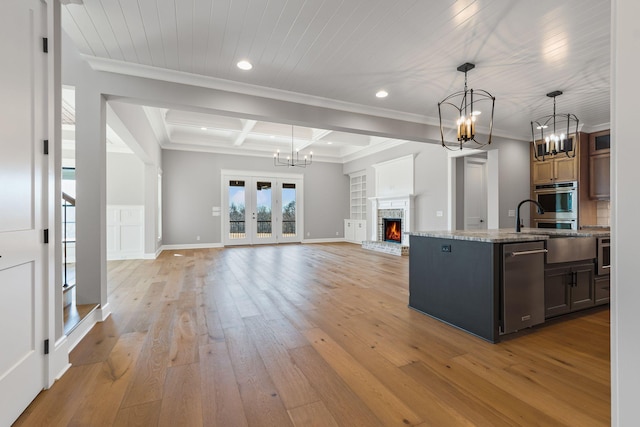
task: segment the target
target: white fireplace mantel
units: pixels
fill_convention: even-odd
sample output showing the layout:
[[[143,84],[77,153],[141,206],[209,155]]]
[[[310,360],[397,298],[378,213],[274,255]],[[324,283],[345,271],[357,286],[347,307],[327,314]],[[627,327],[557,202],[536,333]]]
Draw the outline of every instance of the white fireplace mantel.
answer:
[[[403,210],[403,226],[402,245],[409,246],[409,238],[408,233],[412,231],[413,228],[414,194],[401,194],[399,195],[376,197],[369,198],[372,206],[371,236],[377,240],[378,230],[377,230],[379,221],[378,212],[382,209],[394,209]]]

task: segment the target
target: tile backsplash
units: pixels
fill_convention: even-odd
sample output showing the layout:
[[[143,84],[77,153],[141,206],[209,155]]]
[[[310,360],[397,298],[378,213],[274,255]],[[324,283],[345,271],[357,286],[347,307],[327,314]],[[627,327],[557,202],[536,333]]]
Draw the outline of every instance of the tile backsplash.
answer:
[[[597,204],[596,220],[598,226],[610,226],[610,201],[598,201]]]

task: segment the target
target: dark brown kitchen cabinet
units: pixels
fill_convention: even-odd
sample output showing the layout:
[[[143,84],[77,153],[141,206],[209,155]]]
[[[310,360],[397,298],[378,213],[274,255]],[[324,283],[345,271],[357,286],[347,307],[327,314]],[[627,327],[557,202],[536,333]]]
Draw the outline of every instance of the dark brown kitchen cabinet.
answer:
[[[610,133],[607,129],[606,131],[596,132],[589,135],[589,198],[597,200],[610,200]]]
[[[597,276],[594,281],[595,291],[595,304],[598,305],[605,304],[609,303],[610,299],[610,275],[604,276]]]
[[[596,132],[589,134],[589,155],[594,156],[592,155],[609,154],[610,152],[610,130],[603,130],[605,131]]]
[[[595,304],[594,281],[594,277],[595,269],[593,263],[583,263],[581,264],[574,264],[545,269],[545,318],[553,317],[593,306]]]

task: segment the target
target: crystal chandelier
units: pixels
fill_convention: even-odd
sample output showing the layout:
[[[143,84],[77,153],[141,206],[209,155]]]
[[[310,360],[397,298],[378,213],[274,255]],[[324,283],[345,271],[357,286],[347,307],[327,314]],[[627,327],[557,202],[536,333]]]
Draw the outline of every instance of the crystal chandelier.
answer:
[[[544,160],[545,156],[563,153],[568,157],[575,157],[576,153],[576,147],[579,142],[579,136],[578,129],[579,121],[577,117],[573,114],[556,113],[556,97],[562,95],[563,91],[554,91],[546,94],[547,97],[553,98],[553,114],[545,116],[531,122],[532,140],[534,155],[536,160]],[[576,141],[573,140],[572,135],[575,135]],[[551,130],[548,130],[551,125]]]
[[[464,90],[452,94],[448,96],[438,104],[438,108],[440,123],[440,129],[442,146],[450,150],[462,150],[464,143],[470,142],[474,143],[473,148],[479,148],[491,143],[495,98],[489,92],[479,89],[468,89],[467,84],[467,72],[476,67],[471,63],[466,63],[457,67],[457,71],[464,72],[465,77]],[[478,141],[476,131],[477,124],[479,121],[479,117],[482,112],[481,108],[486,108],[485,113],[488,117],[487,121],[488,125],[488,136],[486,141],[482,142]],[[450,123],[455,120],[456,126],[456,141],[445,141],[445,122]]]
[[[291,151],[290,155],[287,155],[286,160],[281,158],[279,148],[274,155],[274,166],[299,167],[305,167],[312,164],[312,157],[314,153],[310,152],[308,158],[306,154],[301,160],[298,149],[294,151],[294,138],[293,134],[294,128],[292,124],[291,139]]]

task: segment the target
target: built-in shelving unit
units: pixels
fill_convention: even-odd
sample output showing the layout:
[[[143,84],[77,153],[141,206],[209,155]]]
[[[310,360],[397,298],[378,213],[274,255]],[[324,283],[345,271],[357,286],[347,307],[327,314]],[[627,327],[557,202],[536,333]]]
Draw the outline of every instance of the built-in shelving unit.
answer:
[[[345,240],[356,243],[360,243],[366,239],[367,199],[367,192],[366,171],[360,171],[350,175],[350,218],[345,220]]]
[[[367,191],[366,184],[366,175],[364,171],[350,175],[350,219],[355,220],[366,220],[367,197],[366,192]]]

